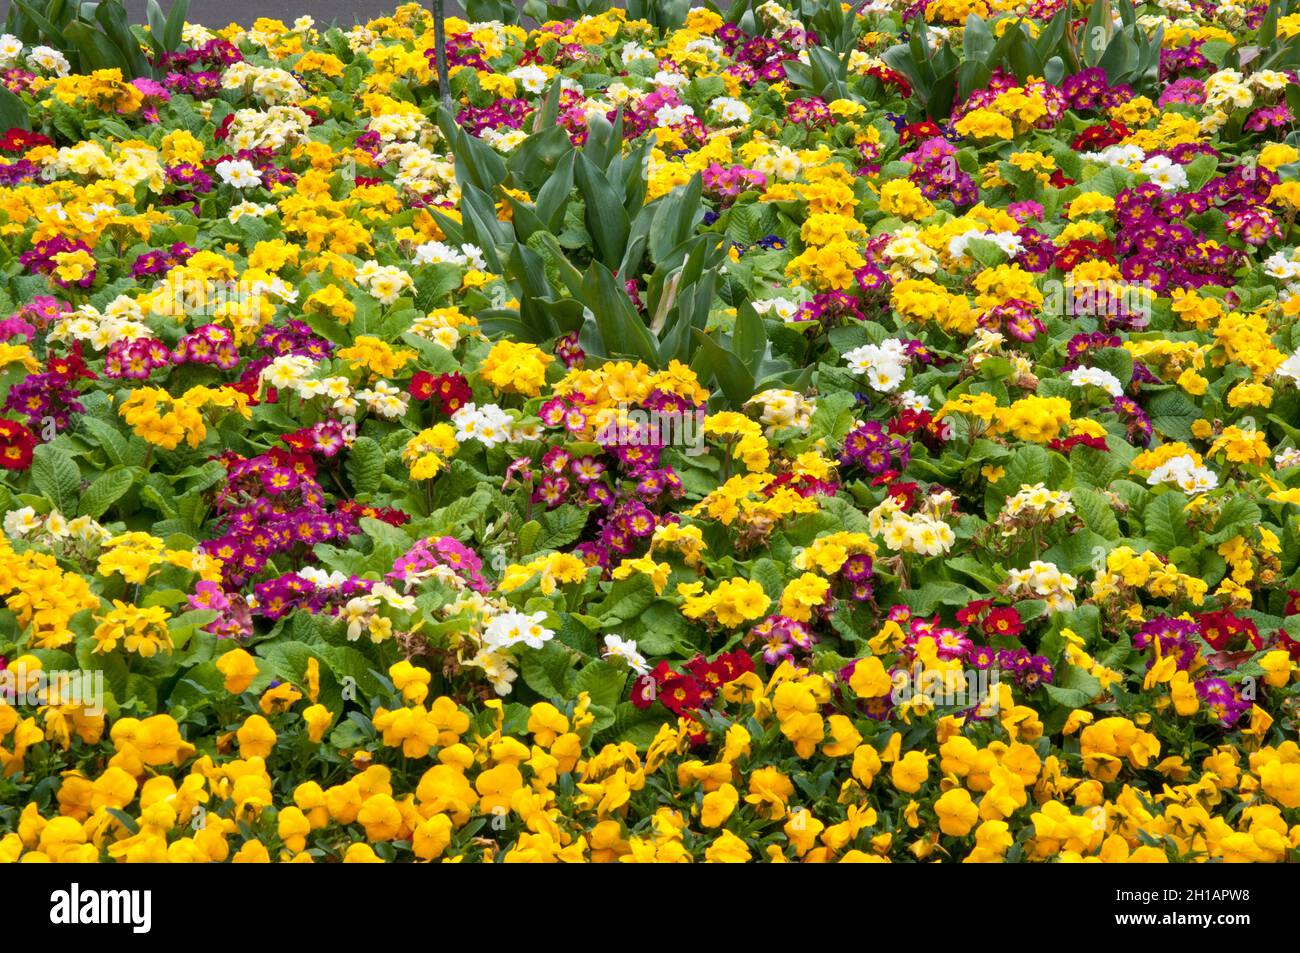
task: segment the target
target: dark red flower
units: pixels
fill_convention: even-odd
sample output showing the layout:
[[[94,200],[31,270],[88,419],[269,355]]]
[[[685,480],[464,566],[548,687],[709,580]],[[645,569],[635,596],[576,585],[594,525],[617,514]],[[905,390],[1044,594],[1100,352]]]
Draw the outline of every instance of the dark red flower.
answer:
[[[1011,607],[1000,607],[991,610],[981,623],[981,627],[985,633],[991,636],[1005,636],[1016,637],[1023,631],[1024,626],[1017,611]]]
[[[305,428],[294,432],[282,434],[280,439],[293,450],[304,452],[310,451],[314,445],[314,441],[309,429]]]
[[[1096,152],[1117,144],[1130,135],[1130,130],[1123,124],[1117,121],[1112,121],[1105,124],[1096,124],[1085,129],[1071,142],[1071,148],[1077,152]]]
[[[914,504],[920,487],[914,482],[896,482],[889,485],[888,492],[889,496],[898,498],[901,502],[904,510],[910,510]]]
[[[229,130],[234,120],[234,113],[232,112],[224,117],[222,121],[213,134],[214,141],[224,141],[229,135]]]
[[[631,690],[630,701],[637,708],[643,710],[649,708],[658,697],[658,685],[653,675],[648,674],[639,676],[635,679]]]
[[[728,653],[724,653],[715,660],[714,665],[723,675],[723,682],[727,683],[754,669],[754,661],[748,653],[739,650]]]
[[[436,377],[434,398],[438,401],[440,411],[444,414],[449,416],[453,414],[472,399],[472,390],[466,377],[458,372],[453,372]]]
[[[409,386],[409,392],[416,400],[428,400],[435,394],[436,376],[426,371],[420,371],[413,376]]]
[[[1254,622],[1237,616],[1227,609],[1200,614],[1197,618],[1202,637],[1217,652],[1222,652],[1231,645],[1240,645],[1239,637],[1243,636],[1256,649],[1262,648],[1262,641]]]
[[[904,100],[911,97],[912,87],[909,81],[901,74],[887,67],[881,66],[870,66],[867,70],[868,75],[875,77],[887,86],[893,87]],[[934,126],[932,121],[918,125]],[[926,136],[927,139],[940,133],[936,130],[932,135]]]
[[[905,145],[914,141],[924,141],[942,136],[942,131],[938,125],[932,121],[929,120],[904,126],[899,132],[899,145]]]
[[[905,435],[910,434],[917,430],[923,430],[929,427],[933,421],[932,415],[925,411],[919,411],[908,408],[901,411],[895,419],[889,422],[887,430],[891,433]]]
[[[957,621],[963,625],[968,625],[975,621],[985,609],[989,608],[993,604],[993,600],[974,600],[969,603],[963,608],[957,611],[956,616]]]
[[[1300,641],[1293,638],[1284,630],[1279,630],[1278,636],[1280,645],[1288,651],[1293,662],[1300,662]]]
[[[0,151],[9,152],[24,152],[31,148],[53,144],[53,140],[41,134],[17,128],[10,128],[0,135]]]
[[[700,683],[693,677],[673,673],[659,685],[658,696],[660,701],[676,715],[691,711],[699,707],[702,695]]]
[[[9,470],[25,470],[31,465],[34,448],[37,442],[34,434],[24,425],[16,421],[0,418],[0,467]]]
[[[1087,435],[1072,435],[1066,438],[1058,438],[1049,443],[1048,448],[1067,455],[1074,446],[1083,445],[1101,451],[1108,451],[1109,449],[1104,437]]]

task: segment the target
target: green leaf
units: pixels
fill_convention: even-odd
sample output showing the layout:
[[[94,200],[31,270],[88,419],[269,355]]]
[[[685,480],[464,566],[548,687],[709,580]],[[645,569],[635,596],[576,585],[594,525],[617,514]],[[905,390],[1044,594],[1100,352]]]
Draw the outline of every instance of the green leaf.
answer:
[[[130,835],[135,835],[139,833],[139,827],[137,821],[124,811],[118,808],[110,807],[105,809],[112,816],[125,828]]]
[[[268,669],[279,679],[295,685],[305,684],[309,659],[315,658],[320,662],[324,662],[319,653],[320,646],[311,645],[298,641],[276,641],[259,645],[256,650],[258,657],[266,663],[264,671]]]
[[[534,553],[561,549],[576,540],[581,534],[587,523],[588,515],[584,508],[566,504],[543,514],[537,521],[538,531],[531,538],[527,549],[523,550],[523,534],[521,530],[521,555],[525,556]]]
[[[105,653],[94,652],[96,645],[94,638],[83,638],[76,645],[76,655],[78,666],[85,671],[103,671],[104,685],[120,705],[130,701],[130,693],[128,685],[128,666],[122,655],[120,645],[118,651]]]
[[[119,466],[138,466],[143,460],[145,452],[137,452],[138,448],[113,425],[97,418],[83,415],[79,422],[79,427],[90,434],[103,450],[110,463]]]
[[[751,374],[756,377],[759,364],[767,347],[767,335],[763,320],[749,303],[745,302],[738,309],[736,323],[731,342],[731,350]]]
[[[619,701],[629,671],[625,665],[604,660],[593,660],[577,673],[572,690],[575,695],[586,690],[593,704],[604,708],[613,709]]]
[[[164,49],[169,52],[175,51],[181,42],[185,21],[191,0],[172,0],[168,13],[162,42]]]
[[[697,328],[692,328],[692,334],[698,346],[697,355],[691,366],[703,382],[710,379],[716,380],[731,406],[738,407],[744,404],[754,392],[755,382],[752,374],[735,354],[723,349],[711,336]]]
[[[590,309],[599,338],[602,353],[609,356],[623,356],[641,360],[656,368],[659,363],[658,344],[639,314],[633,307],[627,293],[610,269],[598,262],[593,262],[583,279],[584,304]]]
[[[651,257],[657,263],[667,259],[671,251],[688,238],[703,215],[700,199],[702,188],[702,178],[697,172],[686,185],[677,187],[659,200],[649,232],[649,249]],[[737,210],[734,206],[731,214],[735,215]],[[755,206],[742,206],[740,208],[754,208]]]
[[[83,68],[88,67],[92,69],[120,69],[124,76],[133,76],[133,68],[124,53],[104,34],[83,21],[75,20],[65,26],[63,33],[65,39],[71,43],[71,47],[79,55]]]
[[[31,125],[28,109],[20,98],[6,87],[0,85],[0,129],[17,128],[30,131]]]
[[[457,290],[460,286],[462,278],[460,268],[452,263],[439,263],[419,266],[413,279],[415,290],[414,304],[419,310],[427,312],[439,306],[443,298]]]
[[[1043,556],[1044,560],[1055,564],[1064,571],[1077,574],[1091,567],[1099,554],[1105,554],[1111,547],[1106,544],[1106,539],[1087,528],[1066,535],[1062,542],[1050,548]]]
[[[561,616],[561,625],[556,631],[556,638],[586,658],[594,657],[599,654],[599,645],[596,634],[601,624],[599,619],[589,616],[566,613]]]
[[[453,535],[474,523],[486,513],[498,496],[497,491],[485,484],[480,484],[471,495],[458,497],[446,506],[430,515],[428,532],[445,535]]]
[[[1102,348],[1092,353],[1092,362],[1095,366],[1112,374],[1119,380],[1122,385],[1126,385],[1131,381],[1133,372],[1133,359],[1131,354],[1122,348]]]
[[[1176,491],[1169,491],[1157,497],[1148,504],[1143,513],[1145,536],[1155,551],[1166,553],[1175,548],[1186,544],[1191,540],[1184,511],[1188,499],[1181,493]]]
[[[1147,406],[1154,429],[1162,435],[1175,440],[1186,441],[1192,440],[1191,424],[1200,417],[1200,412],[1195,404],[1188,400],[1180,390],[1173,389],[1153,395]]]
[[[81,475],[75,460],[65,450],[50,444],[44,444],[36,448],[31,469],[32,485],[64,514],[76,513],[78,509],[78,500],[80,493]]]
[[[618,267],[626,250],[631,226],[622,199],[601,170],[597,168],[585,154],[579,154],[576,161],[575,172],[576,179],[586,203],[585,221],[589,232],[593,237],[602,262],[612,269]]]
[[[379,490],[385,467],[385,454],[376,441],[367,436],[358,436],[351,446],[345,466],[356,495],[372,495]]]
[[[572,651],[553,641],[545,643],[542,649],[526,651],[520,659],[520,674],[525,684],[543,698],[558,702],[572,697],[571,686],[574,679],[573,667],[576,657]]]
[[[627,579],[614,581],[605,599],[591,609],[592,613],[604,620],[616,619],[623,622],[633,620],[653,602],[656,596],[651,580],[644,576],[634,576]]]
[[[898,597],[914,611],[921,614],[930,614],[938,605],[963,606],[977,597],[977,593],[963,585],[951,582],[934,582],[926,584],[915,590],[902,590]]]
[[[535,520],[530,520],[521,527],[517,538],[520,556],[525,557],[537,551],[536,542],[541,532],[541,524]]]
[[[948,568],[967,576],[982,586],[985,591],[991,593],[997,590],[999,583],[997,577],[997,572],[994,568],[987,566],[974,556],[964,555],[965,556],[949,557],[947,561]]]
[[[747,578],[760,584],[768,596],[774,601],[779,600],[785,586],[785,579],[779,564],[769,558],[762,558],[755,561],[747,573]]]
[[[825,497],[822,503],[822,512],[833,517],[838,529],[850,532],[866,534],[870,533],[870,522],[866,514],[849,500],[837,496]]]
[[[1071,492],[1075,509],[1087,528],[1108,540],[1118,540],[1122,534],[1112,507],[1099,491],[1087,487],[1077,486]]]
[[[129,490],[135,480],[131,471],[122,467],[116,467],[101,474],[88,488],[80,499],[79,513],[98,520],[109,508]]]
[[[146,18],[149,28],[151,46],[157,51],[165,53],[164,42],[166,27],[166,19],[157,0],[148,0],[146,7]]]
[[[127,13],[121,2],[99,2],[94,8],[94,15],[109,42],[118,50],[132,77],[146,77],[150,75],[149,65],[142,53],[139,41],[131,30]]]
[[[668,717],[661,706],[654,706],[644,709],[640,709],[630,702],[622,702],[614,706],[614,718],[604,734],[615,744],[630,742],[640,750],[645,750],[652,742],[663,724],[667,723]]]
[[[840,391],[830,393],[819,399],[811,421],[810,436],[816,439],[826,439],[833,443],[841,442],[857,421],[852,411],[856,405],[856,399],[852,393]]]
[[[1235,536],[1247,533],[1262,521],[1261,509],[1252,501],[1244,497],[1233,497],[1224,507],[1216,523],[1216,531],[1205,537],[1204,542],[1210,545],[1218,545]]]
[[[359,520],[359,525],[363,533],[373,541],[374,550],[369,561],[370,568],[385,572],[390,568],[393,561],[408,550],[412,543],[411,537],[402,529],[381,520],[364,517]]]
[[[362,693],[369,697],[377,696],[384,691],[384,686],[376,677],[372,670],[380,667],[377,662],[373,662],[363,653],[357,649],[343,645],[322,645],[313,647],[314,651],[318,654],[338,681],[342,683],[347,679],[352,679]]]
[[[667,655],[675,651],[679,641],[689,637],[691,626],[680,614],[677,607],[665,601],[654,601],[636,617],[635,623],[628,622],[627,635],[635,640],[641,652],[650,657]],[[781,593],[778,587],[777,596]]]
[[[1066,664],[1059,669],[1054,684],[1044,686],[1048,696],[1059,705],[1073,709],[1085,706],[1101,693],[1101,684],[1095,677],[1082,669]]]
[[[169,490],[165,493],[159,490],[154,484],[143,484],[140,489],[140,498],[142,502],[167,519],[175,519],[179,516],[179,512],[173,502],[174,496]]]

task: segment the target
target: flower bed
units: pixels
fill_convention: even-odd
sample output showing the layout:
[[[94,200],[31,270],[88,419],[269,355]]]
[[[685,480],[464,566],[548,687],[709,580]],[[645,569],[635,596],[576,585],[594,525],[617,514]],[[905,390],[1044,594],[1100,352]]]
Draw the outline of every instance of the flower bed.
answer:
[[[1294,676],[1300,655],[1300,246],[1299,17],[1287,3],[1164,13],[1156,5],[881,1],[856,14],[836,3],[735,3],[726,14],[668,3],[542,24],[446,22],[450,108],[440,107],[432,16],[415,4],[352,31],[265,20],[216,32],[153,18],[138,70],[8,34],[0,40],[0,315],[0,494],[1,858],[11,861],[1282,861],[1300,857],[1300,761]]]

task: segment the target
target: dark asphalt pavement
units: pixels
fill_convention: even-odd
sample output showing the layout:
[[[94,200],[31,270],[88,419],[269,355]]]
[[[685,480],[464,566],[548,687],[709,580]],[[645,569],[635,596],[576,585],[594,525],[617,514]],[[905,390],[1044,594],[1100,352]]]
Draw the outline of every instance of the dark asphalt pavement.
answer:
[[[187,21],[211,28],[220,28],[234,22],[246,27],[262,16],[274,17],[290,23],[299,16],[312,15],[320,26],[335,22],[345,27],[391,13],[403,0],[191,0]],[[145,23],[146,0],[123,0],[133,23]],[[448,15],[460,14],[460,6],[452,0],[448,0],[446,7]],[[0,28],[8,10],[10,0],[0,0]],[[45,8],[45,0],[35,0],[34,7],[39,10]],[[170,0],[158,0],[165,12],[169,8]]]

